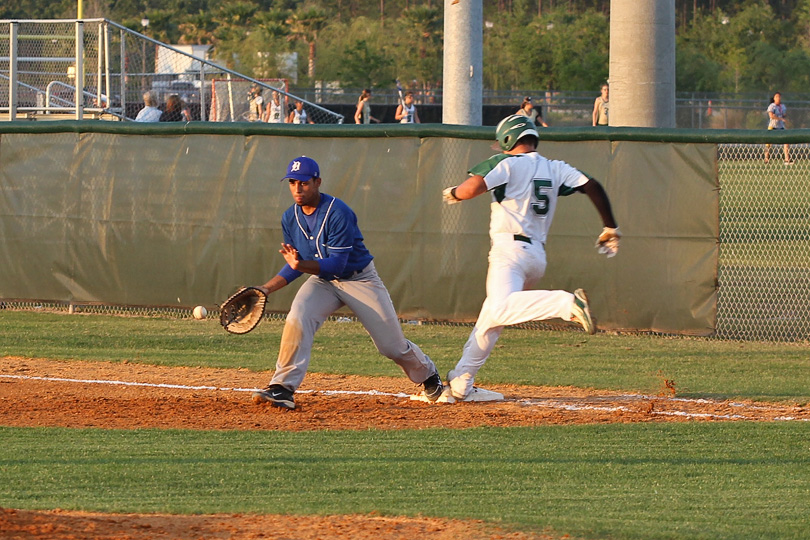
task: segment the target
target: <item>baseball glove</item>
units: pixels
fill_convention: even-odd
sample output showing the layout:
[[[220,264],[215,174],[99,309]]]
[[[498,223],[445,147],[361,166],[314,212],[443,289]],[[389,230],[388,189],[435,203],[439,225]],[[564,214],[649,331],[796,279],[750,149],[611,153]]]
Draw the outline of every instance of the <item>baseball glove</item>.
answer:
[[[221,305],[220,322],[227,332],[238,334],[245,334],[254,329],[259,323],[263,316],[267,297],[263,291],[255,287],[242,287]]]
[[[604,227],[602,232],[598,238],[595,246],[599,254],[604,254],[609,258],[615,256],[618,250],[620,242],[621,232],[618,227],[614,228]]]

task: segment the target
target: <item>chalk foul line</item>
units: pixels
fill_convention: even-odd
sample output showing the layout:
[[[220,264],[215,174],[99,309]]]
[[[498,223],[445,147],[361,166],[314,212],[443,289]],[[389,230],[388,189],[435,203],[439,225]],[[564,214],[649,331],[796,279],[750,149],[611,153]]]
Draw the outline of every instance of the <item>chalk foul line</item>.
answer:
[[[35,380],[50,382],[65,382],[81,384],[92,384],[186,390],[191,391],[256,392],[258,388],[223,387],[204,385],[187,385],[163,383],[154,383],[96,379],[81,379],[22,375],[0,374],[0,379]],[[640,412],[636,409],[620,405],[614,406],[602,406],[567,402],[557,399],[505,399],[525,406],[550,409],[576,411],[619,412]],[[587,399],[644,401],[653,400],[659,402],[684,403],[706,405],[718,405],[723,403],[701,398],[696,399],[652,396],[636,394],[625,394],[614,396],[595,397]],[[695,419],[750,420],[754,418],[740,414],[696,413],[698,412],[651,410],[648,415],[681,416],[686,418]],[[331,390],[297,390],[297,394],[346,395],[383,396],[401,398],[410,398],[411,394],[383,392],[375,390],[363,391]],[[759,411],[772,411],[776,409],[758,405],[749,405],[736,402],[726,402],[729,406]],[[809,419],[786,416],[773,417],[773,421],[810,421]]]

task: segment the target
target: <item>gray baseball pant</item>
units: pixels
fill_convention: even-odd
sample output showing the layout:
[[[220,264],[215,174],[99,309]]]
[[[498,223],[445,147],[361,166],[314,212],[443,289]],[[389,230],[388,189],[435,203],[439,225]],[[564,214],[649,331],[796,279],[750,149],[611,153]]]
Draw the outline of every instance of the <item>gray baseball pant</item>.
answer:
[[[405,338],[390,296],[372,262],[360,272],[348,279],[325,280],[317,276],[310,276],[300,288],[294,299],[284,327],[275,372],[270,384],[279,384],[294,391],[301,385],[308,367],[315,333],[332,313],[345,305],[351,309],[370,335],[379,352],[399,365],[412,382],[419,384],[438,371],[435,365],[421,350],[418,346]]]

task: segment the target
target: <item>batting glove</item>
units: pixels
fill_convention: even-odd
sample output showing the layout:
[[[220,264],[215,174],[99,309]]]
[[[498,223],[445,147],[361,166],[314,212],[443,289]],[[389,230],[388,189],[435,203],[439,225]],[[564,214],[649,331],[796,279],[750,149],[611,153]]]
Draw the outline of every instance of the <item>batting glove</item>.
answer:
[[[620,242],[621,232],[618,227],[614,228],[604,227],[602,232],[598,238],[595,246],[597,249],[598,253],[603,254],[610,258],[617,254]]]
[[[457,186],[453,186],[447,188],[443,190],[442,194],[443,196],[443,200],[446,204],[451,205],[456,204],[461,202],[461,199],[457,198],[455,194],[455,190]]]

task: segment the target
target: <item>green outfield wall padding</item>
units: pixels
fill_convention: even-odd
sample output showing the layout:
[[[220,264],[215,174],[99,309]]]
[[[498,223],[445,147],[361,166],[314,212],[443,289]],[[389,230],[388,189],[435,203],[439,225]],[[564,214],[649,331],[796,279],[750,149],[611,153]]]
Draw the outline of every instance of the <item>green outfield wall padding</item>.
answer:
[[[402,317],[474,321],[484,298],[488,247],[489,198],[485,197],[448,207],[441,202],[441,189],[464,181],[468,168],[491,155],[494,129],[451,126],[281,126],[199,123],[167,125],[87,121],[83,122],[16,122],[0,124],[0,258],[5,262],[0,278],[0,298],[160,306],[216,306],[240,286],[262,284],[282,267],[280,215],[292,202],[287,184],[280,181],[291,158],[306,154],[320,162],[323,191],[341,198],[354,209],[378,269]],[[567,161],[605,184],[624,235],[619,254],[611,260],[597,254],[593,244],[603,225],[586,196],[578,194],[561,199],[548,243],[546,276],[536,288],[587,289],[601,328],[711,335],[716,325],[718,234],[718,191],[715,144],[690,135],[680,140],[674,131],[614,129],[542,130],[539,151],[548,157]],[[269,310],[287,310],[300,280],[270,297]]]

